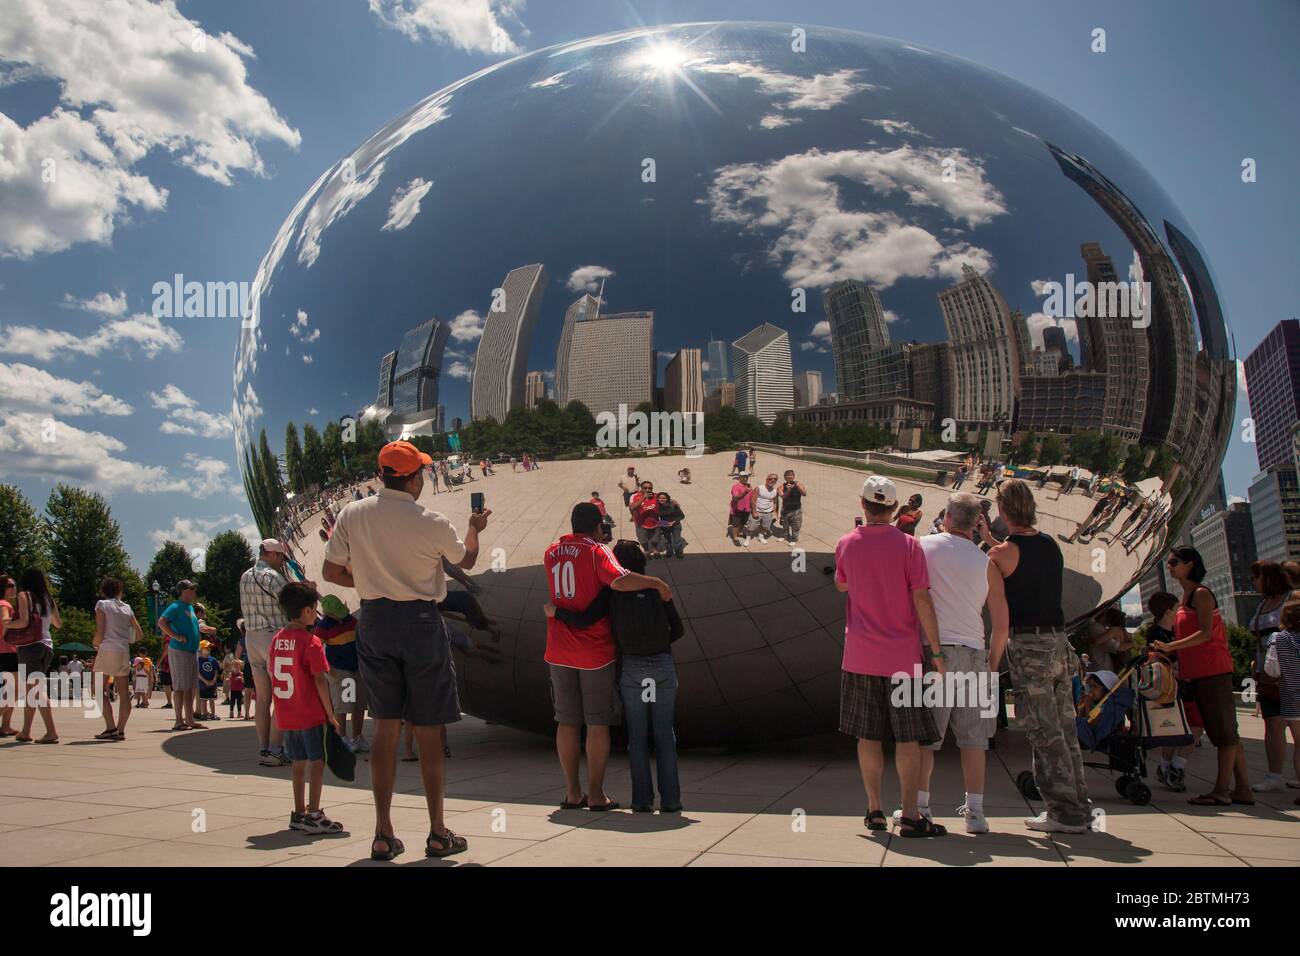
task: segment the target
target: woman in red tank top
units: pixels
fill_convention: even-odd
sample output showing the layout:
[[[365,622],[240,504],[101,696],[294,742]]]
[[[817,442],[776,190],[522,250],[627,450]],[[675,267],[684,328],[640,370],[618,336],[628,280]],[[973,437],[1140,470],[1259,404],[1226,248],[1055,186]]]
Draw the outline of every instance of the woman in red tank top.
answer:
[[[1206,572],[1203,559],[1194,548],[1186,547],[1171,550],[1167,563],[1170,574],[1180,583],[1184,595],[1176,616],[1174,641],[1155,641],[1155,650],[1178,653],[1179,677],[1189,682],[1208,737],[1217,750],[1218,766],[1214,791],[1192,798],[1189,803],[1202,806],[1226,806],[1255,803],[1249,783],[1243,749],[1238,734],[1233,682],[1234,667],[1221,614],[1214,594],[1201,584]]]

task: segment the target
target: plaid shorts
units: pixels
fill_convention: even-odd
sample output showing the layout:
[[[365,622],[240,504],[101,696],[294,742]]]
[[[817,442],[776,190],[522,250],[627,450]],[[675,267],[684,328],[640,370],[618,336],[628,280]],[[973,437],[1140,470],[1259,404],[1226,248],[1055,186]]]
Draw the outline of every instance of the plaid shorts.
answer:
[[[939,739],[933,719],[927,708],[906,703],[896,706],[891,699],[893,688],[892,677],[860,674],[842,671],[839,731],[855,738],[876,741],[917,742],[923,744],[933,743]]]

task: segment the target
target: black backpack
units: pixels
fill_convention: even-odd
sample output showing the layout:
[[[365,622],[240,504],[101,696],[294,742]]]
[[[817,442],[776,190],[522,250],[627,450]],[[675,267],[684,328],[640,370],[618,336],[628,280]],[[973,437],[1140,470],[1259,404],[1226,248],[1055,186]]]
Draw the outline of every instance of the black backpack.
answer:
[[[668,617],[657,590],[648,589],[632,592],[615,592],[611,605],[611,624],[621,653],[635,655],[649,655],[661,653],[669,649],[670,641]]]

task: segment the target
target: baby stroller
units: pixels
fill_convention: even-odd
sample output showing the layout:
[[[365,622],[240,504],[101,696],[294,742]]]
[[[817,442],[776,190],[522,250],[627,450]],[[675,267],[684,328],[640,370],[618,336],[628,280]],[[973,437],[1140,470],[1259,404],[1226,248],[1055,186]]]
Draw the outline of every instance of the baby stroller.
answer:
[[[1145,756],[1149,749],[1190,745],[1193,741],[1178,694],[1178,686],[1169,660],[1157,655],[1141,655],[1128,662],[1121,671],[1114,685],[1084,715],[1076,716],[1076,730],[1082,751],[1105,757],[1105,762],[1084,760],[1085,766],[1119,773],[1114,782],[1119,795],[1140,806],[1150,803],[1152,792],[1144,780],[1147,775]],[[1022,771],[1017,777],[1017,788],[1026,799],[1037,800],[1041,798],[1031,771]],[[1076,705],[1085,691],[1088,674],[1076,679]]]

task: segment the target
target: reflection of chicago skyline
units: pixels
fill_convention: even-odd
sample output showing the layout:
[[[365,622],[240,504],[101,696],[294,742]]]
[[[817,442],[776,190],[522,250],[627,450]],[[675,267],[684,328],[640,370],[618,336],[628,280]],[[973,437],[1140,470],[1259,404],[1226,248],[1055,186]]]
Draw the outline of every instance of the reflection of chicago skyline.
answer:
[[[1123,443],[1167,452],[1176,465],[1166,481],[1191,470],[1182,487],[1197,488],[1217,459],[1209,445],[1225,423],[1205,420],[1210,408],[1221,418],[1231,406],[1232,379],[1217,299],[1202,260],[1185,235],[1166,222],[1166,233],[1181,272],[1150,224],[1125,194],[1085,159],[1047,144],[1063,173],[1097,202],[1133,246],[1135,277],[1151,284],[1141,319],[1098,294],[1091,309],[1075,318],[1078,360],[1071,354],[1065,324],[1038,323],[1039,345],[1022,310],[1012,307],[988,275],[965,263],[958,280],[935,294],[947,337],[941,342],[891,341],[889,313],[876,286],[856,278],[834,282],[820,296],[833,358],[835,388],[824,389],[819,371],[793,369],[789,331],[764,321],[731,342],[711,337],[702,348],[682,347],[668,353],[663,385],[657,383],[653,309],[605,313],[602,293],[584,292],[566,308],[556,348],[553,385],[547,397],[543,374],[526,364],[548,278],[540,262],[510,270],[487,311],[471,374],[471,419],[504,420],[511,410],[551,397],[562,407],[576,400],[593,413],[649,404],[667,411],[716,411],[729,405],[770,425],[782,416],[793,422],[868,422],[896,435],[900,447],[920,448],[919,428],[941,430],[951,421],[967,443],[982,431],[1003,438],[1028,432],[1066,436],[1098,431]],[[394,423],[423,419],[442,427],[437,387],[449,326],[435,318],[407,332],[399,348],[381,359],[378,405],[391,407]],[[1095,290],[1122,282],[1110,252],[1094,239],[1078,246],[1087,281]],[[1196,300],[1203,343],[1198,352],[1192,299]]]

